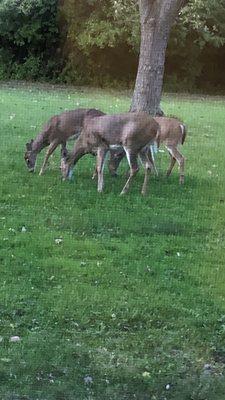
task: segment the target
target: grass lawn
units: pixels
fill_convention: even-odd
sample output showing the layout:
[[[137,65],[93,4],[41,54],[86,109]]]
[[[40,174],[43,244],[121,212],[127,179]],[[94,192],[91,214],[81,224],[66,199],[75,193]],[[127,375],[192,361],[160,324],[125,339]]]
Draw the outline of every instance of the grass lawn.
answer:
[[[60,151],[54,154],[45,175],[29,174],[23,158],[26,141],[34,137],[49,117],[66,109],[81,107],[96,107],[108,113],[124,112],[129,108],[130,98],[124,94],[100,90],[80,90],[1,84],[0,89],[0,135],[1,139],[0,212],[0,259],[1,279],[0,302],[0,400],[7,400],[220,400],[225,399],[225,151],[225,98],[164,96],[162,104],[165,113],[179,116],[188,125],[188,138],[181,151],[187,157],[185,186],[179,187],[177,167],[168,180],[163,176],[170,158],[164,153],[159,153],[157,159],[160,176],[151,178],[149,195],[144,198],[139,194],[143,178],[143,169],[139,172],[128,195],[118,197],[125,180],[126,161],[122,163],[118,179],[110,177],[106,167],[104,194],[98,194],[91,175],[95,161],[90,155],[85,157],[78,163],[73,183],[61,182],[59,167]],[[43,151],[38,159],[38,170],[44,157]]]

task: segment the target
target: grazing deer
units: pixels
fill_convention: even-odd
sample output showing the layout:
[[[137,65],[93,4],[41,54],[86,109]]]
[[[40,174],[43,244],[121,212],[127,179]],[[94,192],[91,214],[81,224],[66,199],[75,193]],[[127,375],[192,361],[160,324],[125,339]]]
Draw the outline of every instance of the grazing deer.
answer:
[[[158,117],[154,117],[154,120],[159,124],[160,128],[160,143],[164,144],[170,155],[171,159],[169,167],[166,174],[168,178],[171,173],[173,168],[176,162],[178,163],[180,172],[180,176],[179,180],[180,184],[184,184],[184,162],[185,160],[181,153],[178,150],[178,145],[183,144],[185,140],[186,136],[186,128],[184,124],[176,118]],[[117,169],[122,159],[125,155],[125,151],[110,151],[109,170],[112,175],[116,175]]]
[[[138,171],[138,167],[137,158],[140,157],[145,170],[145,175],[141,193],[145,196],[149,174],[149,170],[153,168],[153,163],[149,149],[149,145],[158,140],[160,127],[157,122],[146,113],[143,112],[139,113],[130,113],[110,115],[95,117],[85,122],[83,130],[76,142],[71,154],[65,156],[64,166],[62,169],[62,174],[64,179],[71,177],[72,172],[72,168],[78,161],[82,157],[86,154],[95,152],[97,149],[97,165],[96,169],[98,177],[98,192],[102,192],[103,188],[103,172],[106,155],[111,148],[120,147],[124,149],[130,168],[130,175],[121,193],[124,194],[128,191],[132,179]]]
[[[67,111],[55,116],[51,117],[40,133],[33,139],[28,143],[26,143],[26,151],[24,157],[28,168],[30,172],[34,172],[35,168],[36,160],[38,153],[45,147],[49,146],[44,159],[39,175],[43,174],[46,168],[47,163],[50,156],[60,144],[63,152],[66,148],[66,143],[69,138],[74,135],[78,137],[83,127],[85,118],[96,116],[104,115],[104,113],[98,110],[92,109],[77,109],[75,110]]]
[[[160,142],[164,144],[169,153],[171,158],[169,167],[166,174],[167,178],[170,175],[175,164],[177,160],[179,167],[179,174],[180,172],[179,180],[180,184],[184,184],[184,163],[185,159],[178,149],[178,145],[183,145],[186,137],[187,132],[186,127],[181,121],[176,118],[159,117],[155,117],[156,122],[160,125],[161,130],[160,137]]]

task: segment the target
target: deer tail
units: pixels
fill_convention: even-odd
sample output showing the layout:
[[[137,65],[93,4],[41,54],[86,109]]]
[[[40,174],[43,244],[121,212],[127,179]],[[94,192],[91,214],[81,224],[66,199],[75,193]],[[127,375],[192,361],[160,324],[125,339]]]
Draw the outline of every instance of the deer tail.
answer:
[[[183,145],[185,141],[187,133],[187,129],[185,125],[184,124],[180,124],[181,132],[182,133],[181,144]]]

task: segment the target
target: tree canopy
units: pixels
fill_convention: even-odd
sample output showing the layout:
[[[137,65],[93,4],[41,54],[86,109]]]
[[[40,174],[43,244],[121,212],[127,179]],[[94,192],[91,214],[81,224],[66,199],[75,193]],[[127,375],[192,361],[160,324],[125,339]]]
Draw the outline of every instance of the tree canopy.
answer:
[[[13,78],[23,78],[35,79],[46,78],[76,83],[109,84],[114,85],[118,82],[123,82],[127,85],[133,82],[136,74],[140,41],[140,28],[137,0],[0,0],[0,79]],[[202,88],[208,85],[225,88],[224,64],[225,50],[225,7],[224,0],[189,0],[187,6],[182,9],[172,29],[166,55],[165,74],[165,85],[171,90],[182,88]]]

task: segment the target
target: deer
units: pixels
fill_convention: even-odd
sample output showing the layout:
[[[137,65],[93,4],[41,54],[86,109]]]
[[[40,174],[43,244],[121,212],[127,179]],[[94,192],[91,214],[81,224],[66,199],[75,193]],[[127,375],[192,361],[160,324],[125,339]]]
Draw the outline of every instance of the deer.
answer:
[[[65,151],[64,166],[62,169],[62,176],[63,180],[70,179],[72,175],[73,168],[81,157],[88,153],[97,153],[96,169],[98,178],[97,191],[102,193],[104,184],[103,177],[104,166],[107,153],[113,148],[123,148],[130,168],[130,174],[120,194],[123,195],[128,192],[131,182],[139,169],[137,160],[139,155],[145,170],[144,180],[141,191],[142,195],[146,194],[147,187],[149,176],[149,171],[154,168],[149,146],[156,141],[159,147],[159,136],[160,128],[157,122],[145,112],[129,113],[111,115],[107,115],[96,117],[86,120],[82,131],[76,142],[72,151],[69,155]]]
[[[178,119],[174,117],[153,117],[160,127],[160,143],[163,143],[169,153],[170,157],[170,163],[165,176],[169,177],[171,173],[176,162],[178,163],[179,167],[179,183],[182,184],[184,183],[184,165],[185,159],[178,149],[178,145],[182,145],[184,144],[187,132],[186,126]],[[115,150],[110,152],[109,169],[111,175],[116,176],[116,172],[119,165],[122,159],[125,155],[124,151]],[[151,147],[152,157],[154,163],[154,155]],[[156,173],[157,173],[156,167],[154,168]]]
[[[45,147],[49,146],[46,153],[42,166],[40,170],[39,175],[43,175],[46,169],[47,163],[50,156],[56,149],[61,144],[61,154],[66,151],[66,143],[68,139],[72,137],[76,139],[79,135],[82,129],[84,122],[85,118],[89,118],[96,116],[105,115],[102,111],[94,109],[79,108],[74,110],[66,111],[58,115],[51,117],[45,125],[42,130],[36,137],[26,144],[26,149],[24,157],[26,163],[28,168],[29,172],[34,172],[35,170],[37,156],[41,151]]]
[[[165,176],[169,177],[171,173],[176,162],[178,163],[179,169],[179,183],[184,185],[184,167],[185,159],[178,149],[178,145],[183,145],[185,141],[187,133],[187,129],[185,125],[178,119],[173,117],[169,118],[170,117],[154,117],[155,121],[159,124],[161,129],[160,138],[160,142],[162,142],[168,151],[170,156],[170,163]]]

